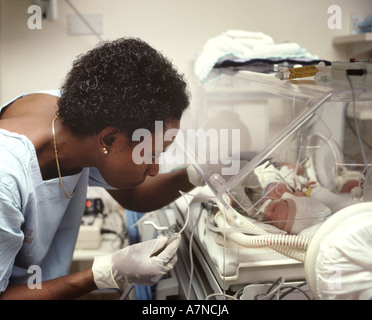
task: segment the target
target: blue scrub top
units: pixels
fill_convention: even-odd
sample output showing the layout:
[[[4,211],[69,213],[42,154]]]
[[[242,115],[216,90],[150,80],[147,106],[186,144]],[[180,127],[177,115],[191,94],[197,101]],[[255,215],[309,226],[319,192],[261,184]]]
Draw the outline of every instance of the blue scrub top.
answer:
[[[64,195],[58,178],[43,181],[34,145],[26,136],[0,129],[0,293],[4,291],[9,283],[28,283],[29,278],[35,275],[33,271],[28,272],[29,266],[40,266],[42,281],[48,280],[68,274],[79,229],[85,205],[87,186],[100,186],[111,190],[96,168],[84,168],[79,174],[63,177],[63,184],[67,193],[71,194],[74,188],[77,188],[74,197],[70,200]],[[7,106],[17,98],[0,107],[0,113]],[[46,92],[47,93],[58,96],[58,91]]]

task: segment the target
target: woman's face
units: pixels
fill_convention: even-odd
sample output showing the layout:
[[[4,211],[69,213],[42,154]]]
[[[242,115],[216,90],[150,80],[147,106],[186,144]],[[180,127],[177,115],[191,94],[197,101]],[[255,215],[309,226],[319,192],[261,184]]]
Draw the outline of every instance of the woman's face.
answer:
[[[113,187],[121,189],[130,188],[134,188],[144,182],[147,176],[154,176],[158,174],[159,168],[158,159],[160,154],[165,151],[174,140],[174,135],[172,141],[165,140],[165,132],[170,129],[179,131],[180,120],[170,120],[165,123],[163,130],[143,136],[140,141],[133,141],[134,135],[130,141],[125,133],[117,133],[111,145],[107,147],[108,153],[102,155],[98,168],[102,176],[108,184]]]

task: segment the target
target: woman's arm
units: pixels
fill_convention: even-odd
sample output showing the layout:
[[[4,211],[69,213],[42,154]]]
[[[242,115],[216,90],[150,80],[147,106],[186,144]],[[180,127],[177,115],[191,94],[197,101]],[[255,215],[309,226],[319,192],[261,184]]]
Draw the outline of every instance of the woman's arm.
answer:
[[[170,203],[181,196],[180,191],[187,192],[196,187],[189,182],[188,176],[186,168],[177,170],[164,174],[160,174],[154,177],[147,177],[146,181],[135,189],[111,190],[108,191],[115,200],[125,208],[141,212],[149,212],[160,208]]]
[[[30,289],[27,284],[15,284],[9,285],[5,291],[0,296],[0,300],[59,300],[57,299],[66,300],[75,299],[96,289],[97,289],[93,277],[92,271],[90,268],[85,270],[62,277],[46,281],[41,283],[41,288]]]

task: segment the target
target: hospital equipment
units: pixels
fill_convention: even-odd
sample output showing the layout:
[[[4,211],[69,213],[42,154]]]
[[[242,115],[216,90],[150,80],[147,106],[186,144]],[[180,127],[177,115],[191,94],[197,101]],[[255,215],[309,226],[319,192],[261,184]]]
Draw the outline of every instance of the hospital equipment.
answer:
[[[258,287],[269,290],[263,282],[279,283],[278,287],[295,286],[307,282],[306,295],[300,293],[301,287],[295,291],[303,298],[326,298],[332,295],[319,292],[328,282],[314,284],[314,279],[327,270],[314,267],[314,263],[319,264],[324,257],[316,255],[315,242],[322,243],[322,230],[335,218],[343,219],[342,211],[353,212],[362,206],[361,221],[369,221],[372,211],[372,206],[366,186],[370,185],[369,169],[371,165],[372,153],[368,146],[372,139],[370,110],[372,106],[372,88],[351,80],[351,85],[346,81],[334,81],[320,85],[310,79],[287,81],[281,81],[273,76],[244,71],[233,72],[229,70],[210,82],[202,84],[197,93],[198,115],[196,122],[197,128],[209,128],[211,118],[215,127],[231,130],[235,127],[224,127],[224,114],[230,113],[239,119],[239,129],[250,137],[240,144],[240,152],[236,155],[221,148],[229,148],[229,144],[206,144],[206,154],[216,147],[220,155],[228,155],[228,160],[222,159],[217,163],[197,161],[194,165],[207,184],[186,195],[189,205],[181,198],[157,214],[161,226],[176,224],[180,228],[187,224],[180,247],[179,261],[172,276],[178,287],[179,296],[192,299],[216,298],[221,299],[231,297],[242,299],[251,295],[242,293]],[[370,255],[364,251],[370,240],[359,237],[367,245],[359,244],[362,259]],[[341,267],[329,274],[342,281]],[[232,174],[223,174],[223,169],[230,169],[238,163],[238,170]],[[354,277],[344,277],[344,281],[361,278],[361,273],[355,272]],[[333,296],[337,299],[339,282],[335,282]],[[285,214],[274,206],[279,203],[286,208]],[[192,159],[200,159],[192,151],[186,148]],[[275,295],[266,293],[266,297],[281,297],[277,289]],[[330,228],[336,233],[342,223]],[[351,127],[354,133],[361,130],[363,134],[350,134]],[[351,297],[366,297],[362,294]],[[186,223],[187,211],[190,217]]]
[[[98,249],[101,245],[101,231],[103,224],[103,217],[102,215],[104,207],[103,202],[101,198],[87,198],[84,213],[82,219],[82,223],[80,227],[75,249]]]
[[[347,69],[349,74],[357,75],[353,78],[353,82],[356,84],[364,85],[368,86],[372,86],[372,65],[371,61],[363,60],[365,61],[343,62],[334,62],[332,66],[332,79],[342,81],[347,81]]]
[[[78,235],[75,247],[75,252],[83,252],[86,254],[89,249],[91,252],[99,249],[103,246],[103,242],[106,235],[112,235],[110,242],[115,242],[108,247],[115,248],[119,248],[123,245],[125,237],[125,225],[124,210],[117,202],[113,202],[106,190],[96,187],[88,187],[87,196],[85,203],[84,213],[82,217]]]
[[[290,79],[303,78],[314,76],[315,76],[316,73],[320,71],[315,65],[310,66],[301,67],[293,68],[286,68],[276,73],[276,77],[281,80],[286,80]]]

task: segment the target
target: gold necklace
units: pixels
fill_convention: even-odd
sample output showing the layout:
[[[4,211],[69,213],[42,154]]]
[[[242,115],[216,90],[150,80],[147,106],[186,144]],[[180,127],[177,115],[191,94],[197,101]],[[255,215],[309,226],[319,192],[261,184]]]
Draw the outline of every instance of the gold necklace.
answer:
[[[74,196],[75,192],[75,187],[71,195],[69,196],[66,192],[64,188],[61,175],[59,162],[57,148],[55,130],[55,122],[58,117],[58,113],[54,118],[52,122],[52,131],[54,147],[55,156],[57,167],[59,178],[60,184],[62,188],[64,195],[69,199],[70,199]]]

